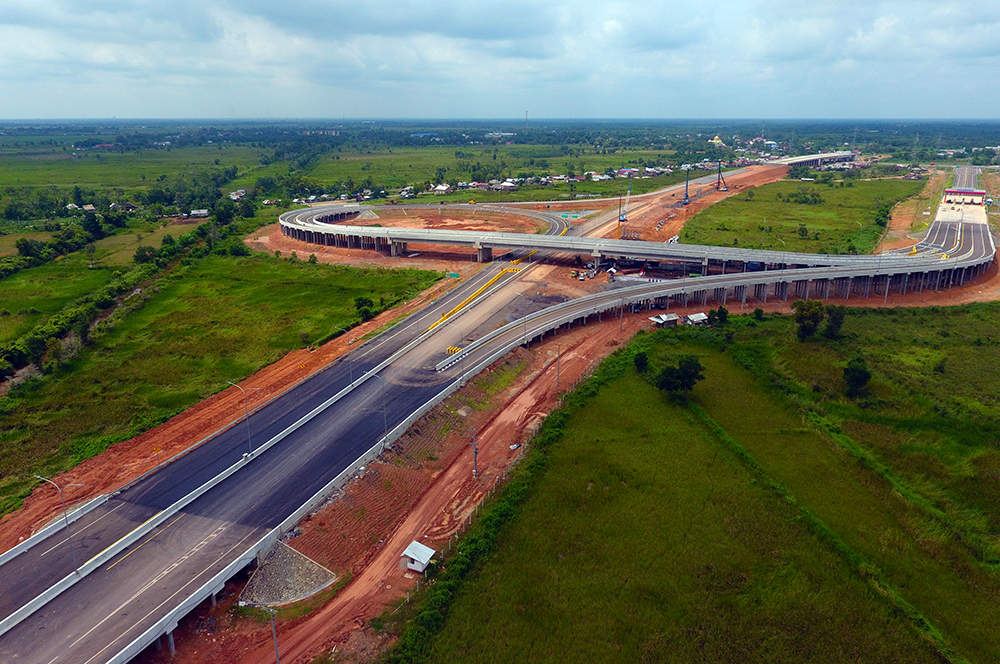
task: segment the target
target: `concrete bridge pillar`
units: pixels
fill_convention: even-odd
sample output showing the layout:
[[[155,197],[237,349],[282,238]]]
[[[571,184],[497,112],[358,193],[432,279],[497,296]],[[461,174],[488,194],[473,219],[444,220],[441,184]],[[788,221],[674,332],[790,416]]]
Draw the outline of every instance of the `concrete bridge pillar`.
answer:
[[[165,633],[169,652],[172,658],[176,653],[174,640],[172,630]]]
[[[477,247],[477,262],[488,262],[492,261],[493,257],[493,252],[492,248],[488,247]]]

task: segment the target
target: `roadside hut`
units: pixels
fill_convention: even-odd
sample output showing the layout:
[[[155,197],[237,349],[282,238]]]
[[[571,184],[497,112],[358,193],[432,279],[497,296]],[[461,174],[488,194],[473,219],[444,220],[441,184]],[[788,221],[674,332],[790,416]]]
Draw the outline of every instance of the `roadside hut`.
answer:
[[[436,552],[432,549],[414,540],[401,555],[408,558],[407,564],[407,568],[414,571],[420,572],[424,571]]]

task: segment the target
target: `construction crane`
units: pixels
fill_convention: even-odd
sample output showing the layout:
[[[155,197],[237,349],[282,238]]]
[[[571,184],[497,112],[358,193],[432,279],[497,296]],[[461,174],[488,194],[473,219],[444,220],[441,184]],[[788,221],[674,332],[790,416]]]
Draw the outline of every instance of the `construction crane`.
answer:
[[[632,184],[630,181],[624,202],[624,208],[622,205],[621,198],[619,204],[619,239],[623,239],[624,235],[624,225],[627,221],[627,213],[631,191]]]
[[[689,195],[688,191],[689,185],[689,175],[691,167],[689,164],[685,164],[680,167],[685,171],[686,175],[685,184],[685,190],[683,202],[683,205],[688,205],[690,201],[689,200]]]
[[[728,186],[726,182],[722,173],[722,165],[721,160],[718,163],[718,169],[717,190],[725,192],[728,191]]]

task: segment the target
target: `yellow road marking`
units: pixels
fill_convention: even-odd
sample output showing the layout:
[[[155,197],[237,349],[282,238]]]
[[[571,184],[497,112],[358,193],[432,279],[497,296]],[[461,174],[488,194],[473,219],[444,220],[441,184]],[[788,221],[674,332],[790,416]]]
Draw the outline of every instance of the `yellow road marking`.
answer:
[[[111,569],[118,564],[137,551],[164,532],[185,515],[182,514],[172,521],[165,527],[134,549],[114,563],[105,569],[107,571]]]

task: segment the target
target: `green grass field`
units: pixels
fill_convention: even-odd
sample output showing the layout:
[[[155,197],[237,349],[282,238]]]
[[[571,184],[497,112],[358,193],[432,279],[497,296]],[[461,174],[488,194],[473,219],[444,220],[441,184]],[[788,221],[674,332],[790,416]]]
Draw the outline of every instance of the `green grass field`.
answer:
[[[574,415],[562,439],[551,448],[544,476],[486,563],[458,593],[445,626],[426,661],[461,662],[669,662],[936,661],[933,649],[842,559],[816,538],[795,508],[775,495],[687,411],[632,374],[607,386]]]
[[[0,257],[12,255],[17,253],[16,243],[18,239],[25,238],[45,242],[49,241],[52,237],[54,233],[50,232],[30,232],[28,233],[12,233],[4,235],[0,235]]]
[[[1000,503],[996,489],[1000,471],[1000,380],[990,368],[999,360],[1000,305],[976,305],[943,309],[849,310],[840,338],[798,341],[790,317],[733,317],[725,331],[684,329],[638,336],[624,357],[642,347],[659,367],[683,353],[697,353],[706,369],[687,406],[662,397],[629,368],[572,412],[560,441],[545,447],[545,469],[484,563],[461,585],[427,661],[549,661],[562,658],[601,661],[919,661],[944,657],[955,662],[991,662],[999,651]],[[861,355],[874,373],[867,395],[846,398],[843,366]]]
[[[681,233],[681,242],[722,246],[734,246],[819,253],[848,253],[852,248],[858,253],[869,253],[877,243],[883,229],[874,223],[873,215],[880,202],[898,202],[920,192],[926,182],[893,179],[865,181],[857,179],[852,187],[826,186],[814,182],[786,181],[760,186],[711,206],[688,221]],[[783,201],[785,197],[801,189],[818,194],[823,202],[815,205]],[[805,228],[804,236],[800,231],[800,224]]]
[[[32,471],[58,472],[104,450],[108,445],[146,430],[227,386],[226,380],[237,381],[292,350],[322,338],[357,321],[353,298],[363,296],[389,303],[404,299],[406,290],[420,292],[438,276],[422,271],[364,270],[288,262],[260,255],[241,259],[209,257],[188,265],[180,265],[145,293],[146,303],[121,310],[112,318],[113,328],[94,334],[95,343],[35,390],[17,391],[0,400],[0,513],[16,508],[29,484],[26,479]]]
[[[64,190],[77,185],[83,188],[119,188],[129,191],[148,188],[162,175],[171,175],[214,167],[216,159],[224,166],[235,165],[242,171],[258,167],[259,161],[259,150],[247,147],[217,146],[121,153],[94,150],[77,153],[85,156],[73,156],[72,151],[65,153],[59,147],[48,153],[26,155],[16,152],[0,156],[0,187],[55,187]]]
[[[68,304],[108,283],[112,279],[111,271],[106,269],[89,269],[76,255],[37,267],[23,270],[0,281],[0,343],[4,343],[25,334],[35,325],[45,320]]]

